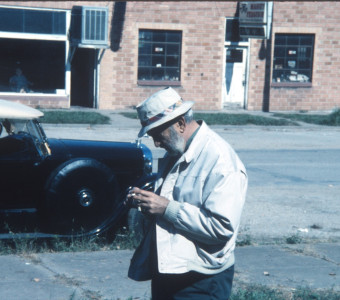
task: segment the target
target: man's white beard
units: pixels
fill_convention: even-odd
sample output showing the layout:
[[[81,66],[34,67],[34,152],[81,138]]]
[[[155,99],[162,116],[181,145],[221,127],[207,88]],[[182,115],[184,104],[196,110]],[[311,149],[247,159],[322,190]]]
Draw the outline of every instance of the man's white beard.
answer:
[[[180,156],[184,153],[185,149],[186,143],[183,137],[180,136],[172,126],[170,128],[170,143],[171,144],[167,145],[166,151],[168,152],[169,156]]]

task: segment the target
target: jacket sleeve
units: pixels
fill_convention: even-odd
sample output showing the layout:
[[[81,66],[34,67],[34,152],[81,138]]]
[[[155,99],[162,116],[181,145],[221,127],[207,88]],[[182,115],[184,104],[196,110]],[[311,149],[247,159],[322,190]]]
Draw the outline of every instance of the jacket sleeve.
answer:
[[[238,229],[242,210],[244,204],[248,180],[245,171],[240,170],[236,170],[227,174],[221,172],[211,173],[205,184],[203,193],[205,196],[202,200],[201,206],[199,207],[186,202],[174,201],[170,201],[164,215],[165,219],[173,224],[177,230],[181,231],[187,238],[211,245],[225,243],[229,241],[233,235]]]

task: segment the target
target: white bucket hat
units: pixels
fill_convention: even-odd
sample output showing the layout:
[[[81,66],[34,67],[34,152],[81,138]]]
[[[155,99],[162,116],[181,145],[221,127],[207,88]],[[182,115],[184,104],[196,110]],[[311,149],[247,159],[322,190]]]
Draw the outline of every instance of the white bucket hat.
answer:
[[[175,90],[170,87],[168,87],[155,93],[141,103],[136,107],[137,111],[142,127],[137,137],[142,137],[150,130],[172,120],[177,117],[184,114],[193,106],[194,102],[192,101],[183,101],[179,94]]]

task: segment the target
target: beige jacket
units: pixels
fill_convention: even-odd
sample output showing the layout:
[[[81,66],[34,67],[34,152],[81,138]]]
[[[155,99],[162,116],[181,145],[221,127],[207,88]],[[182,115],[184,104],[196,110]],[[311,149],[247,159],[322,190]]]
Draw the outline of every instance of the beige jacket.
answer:
[[[174,274],[195,271],[206,274],[213,274],[221,272],[234,264],[234,251],[237,234],[239,227],[241,214],[245,200],[248,180],[245,168],[237,155],[229,144],[202,122],[199,130],[187,150],[175,164],[164,180],[161,175],[167,163],[167,158],[165,160],[155,187],[156,192],[170,200],[169,204],[163,216],[156,219],[156,232],[158,267],[160,273],[170,273]],[[129,271],[129,277],[136,280],[146,280],[151,279],[150,260],[155,253],[149,253],[153,232],[150,230],[134,254]]]

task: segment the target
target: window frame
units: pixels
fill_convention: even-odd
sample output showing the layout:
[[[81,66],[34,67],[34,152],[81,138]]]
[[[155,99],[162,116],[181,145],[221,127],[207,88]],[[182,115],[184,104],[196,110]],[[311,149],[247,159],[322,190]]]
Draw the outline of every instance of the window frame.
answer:
[[[314,62],[315,42],[315,33],[293,33],[277,32],[274,36],[272,63],[271,86],[274,87],[311,87],[313,82],[313,73],[314,69],[313,66]],[[309,81],[281,81],[282,77],[279,78],[275,73],[278,73],[278,70],[282,70],[282,72],[287,72],[291,71],[291,76],[306,75],[298,72],[308,72],[310,76],[309,77]],[[277,37],[281,37],[285,38],[285,43],[281,45],[277,43]],[[302,39],[306,39],[308,38],[312,39],[310,44],[301,44]],[[298,43],[294,44],[289,44],[287,41],[289,38],[298,40]],[[301,67],[302,60],[309,61],[309,67]],[[300,52],[307,52],[307,47],[310,53],[308,56],[303,56]],[[280,68],[276,61],[281,59],[283,62]],[[275,54],[281,50],[284,54],[280,56]],[[289,69],[288,62],[289,58],[291,58],[290,62],[292,65]],[[276,80],[280,79],[280,81],[274,81],[276,77]],[[304,47],[305,51],[301,51]],[[288,55],[292,55],[291,57]]]
[[[152,86],[181,86],[181,70],[182,50],[182,46],[183,30],[154,29],[140,28],[138,30],[138,52],[137,75],[137,84],[143,86],[149,85]],[[142,67],[150,73],[150,77],[152,76],[151,74],[152,70],[158,69],[165,72],[173,68],[174,72],[178,72],[178,79],[173,80],[161,79],[150,79],[152,78],[142,79],[140,78],[140,74]],[[172,58],[176,59],[176,54],[168,54],[168,46],[178,47],[177,62],[177,66],[170,66],[166,64],[167,58]],[[167,41],[169,34],[173,34],[178,33],[177,37],[178,41]],[[158,67],[153,65],[155,60],[163,58],[164,65]],[[164,34],[165,38],[165,41],[160,41],[155,39],[153,35],[158,34]],[[143,32],[151,35],[151,40],[142,40],[140,36]],[[150,53],[141,53],[141,49],[143,42],[145,46],[149,45],[149,49]],[[164,46],[164,53],[160,54],[156,53],[156,48],[159,48],[159,46]],[[149,60],[149,64],[143,66],[141,58],[143,57],[147,60]],[[158,51],[162,52],[163,50]]]

